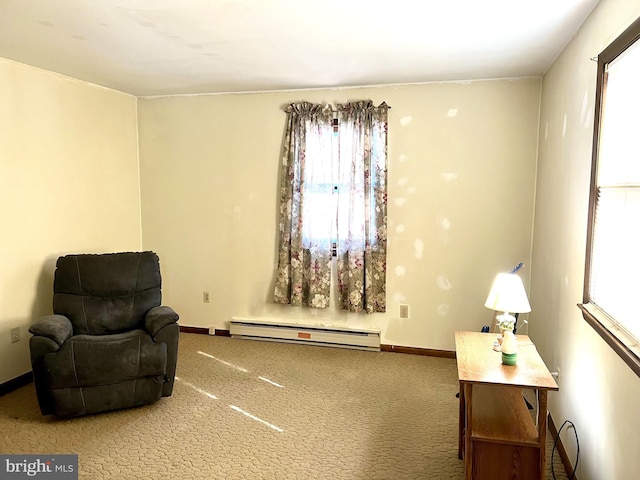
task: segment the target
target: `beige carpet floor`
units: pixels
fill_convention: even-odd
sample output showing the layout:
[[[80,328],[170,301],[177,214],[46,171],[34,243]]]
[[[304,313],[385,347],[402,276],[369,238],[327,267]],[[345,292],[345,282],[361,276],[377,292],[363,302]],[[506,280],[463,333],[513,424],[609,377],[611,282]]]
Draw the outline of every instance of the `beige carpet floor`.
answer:
[[[181,333],[177,377],[173,395],[149,406],[68,420],[40,416],[33,383],[0,398],[0,453],[78,453],[80,479],[240,479],[414,480],[427,479],[464,479],[463,462],[457,458],[458,392],[456,360],[385,352],[366,352],[331,348],[263,342]],[[556,478],[567,479],[556,451]],[[551,437],[547,456],[551,454]]]

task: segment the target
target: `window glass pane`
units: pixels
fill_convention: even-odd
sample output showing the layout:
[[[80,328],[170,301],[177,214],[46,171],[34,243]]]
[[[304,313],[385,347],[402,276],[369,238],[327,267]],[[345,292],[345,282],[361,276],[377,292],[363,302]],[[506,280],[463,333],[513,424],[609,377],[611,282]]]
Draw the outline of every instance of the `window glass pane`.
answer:
[[[608,70],[600,139],[598,185],[624,185],[633,184],[640,185],[640,43],[638,41],[609,65]]]
[[[365,193],[363,163],[353,161],[354,153],[361,150],[361,143],[364,138],[356,123],[346,119],[340,122],[339,154],[340,162],[338,173],[338,219],[337,236],[344,247],[346,240],[355,245],[363,245],[365,240]]]
[[[332,156],[333,126],[329,123],[309,121],[307,126],[304,175],[302,207],[302,218],[305,219],[302,229],[303,241],[306,247],[310,247],[312,241],[324,250],[329,250],[331,241],[332,223],[335,223],[335,210],[333,204],[333,177],[334,173]]]
[[[590,282],[590,292],[591,300],[636,338],[640,338],[640,322],[637,311],[637,300],[640,293],[640,188],[604,188],[598,192],[596,215],[593,234],[592,258]]]

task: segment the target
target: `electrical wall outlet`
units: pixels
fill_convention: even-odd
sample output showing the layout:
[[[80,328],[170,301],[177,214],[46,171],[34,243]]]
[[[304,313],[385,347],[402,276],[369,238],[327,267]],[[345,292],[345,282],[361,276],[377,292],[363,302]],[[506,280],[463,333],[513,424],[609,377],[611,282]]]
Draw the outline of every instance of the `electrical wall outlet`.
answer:
[[[206,303],[210,303],[210,293],[207,291],[203,291],[203,302]]]
[[[10,330],[11,339],[11,343],[15,343],[20,341],[20,331],[19,327],[15,327]]]
[[[403,304],[401,304],[400,307],[400,318],[403,319],[408,319],[409,317],[409,305]]]

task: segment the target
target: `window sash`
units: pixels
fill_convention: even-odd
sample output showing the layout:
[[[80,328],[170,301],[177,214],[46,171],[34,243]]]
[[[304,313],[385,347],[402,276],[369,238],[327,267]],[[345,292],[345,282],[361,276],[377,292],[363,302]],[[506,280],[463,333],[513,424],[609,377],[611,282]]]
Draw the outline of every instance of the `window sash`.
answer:
[[[637,113],[640,109],[640,69],[631,68],[631,62],[637,62],[640,55],[640,17],[598,56],[598,65],[591,179],[591,187],[583,301],[580,305],[584,318],[640,377],[640,319],[634,304],[640,289],[640,134],[637,130]],[[632,94],[627,94],[629,87],[635,90]]]
[[[591,257],[590,300],[609,315],[617,324],[636,338],[640,338],[640,323],[637,310],[636,297],[640,292],[640,187],[599,188],[597,200]]]

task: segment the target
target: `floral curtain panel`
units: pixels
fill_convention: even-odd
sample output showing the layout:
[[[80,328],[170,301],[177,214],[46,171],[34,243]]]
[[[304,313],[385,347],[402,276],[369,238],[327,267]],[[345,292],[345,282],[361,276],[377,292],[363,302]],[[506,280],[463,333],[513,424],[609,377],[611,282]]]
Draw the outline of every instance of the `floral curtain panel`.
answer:
[[[338,306],[349,311],[372,313],[385,311],[387,196],[387,118],[388,106],[384,103],[376,108],[369,100],[338,106],[337,115],[339,127],[337,137],[333,131],[334,112],[330,106],[305,103],[291,104],[286,108],[287,124],[283,146],[280,184],[279,257],[274,302],[323,308],[329,307],[331,269],[331,243],[334,238],[337,242]]]
[[[322,194],[312,187],[325,185],[330,187],[333,181],[332,154],[333,126],[333,111],[331,107],[303,102],[286,107],[287,121],[281,161],[279,227],[280,236],[278,270],[273,301],[294,306],[304,305],[319,308],[329,307],[331,269],[331,237],[332,225],[335,221],[335,213]]]
[[[385,286],[386,282],[387,206],[387,128],[388,106],[384,103],[376,107],[370,101],[338,105],[339,143],[338,241],[337,256],[339,303],[342,308],[354,312],[364,311],[368,313],[384,312],[386,308]]]

